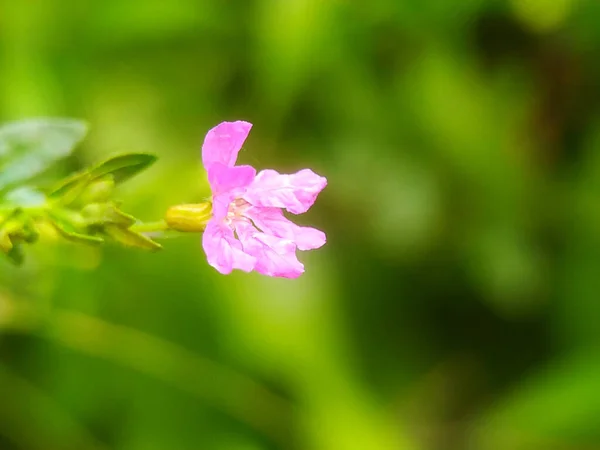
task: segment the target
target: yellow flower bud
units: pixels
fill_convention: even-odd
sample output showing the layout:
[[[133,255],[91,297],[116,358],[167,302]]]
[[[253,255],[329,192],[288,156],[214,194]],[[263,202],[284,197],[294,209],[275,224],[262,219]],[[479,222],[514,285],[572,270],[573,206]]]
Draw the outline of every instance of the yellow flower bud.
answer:
[[[165,215],[165,221],[170,229],[182,232],[203,232],[207,223],[212,216],[212,203],[208,202],[203,203],[193,204],[187,204],[174,206],[168,209]]]

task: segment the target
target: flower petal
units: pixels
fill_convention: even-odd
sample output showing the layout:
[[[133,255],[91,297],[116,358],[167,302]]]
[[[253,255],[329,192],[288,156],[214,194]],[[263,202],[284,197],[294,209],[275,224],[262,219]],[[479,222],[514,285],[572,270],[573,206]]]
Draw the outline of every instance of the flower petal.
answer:
[[[245,165],[239,166],[229,167],[219,163],[214,163],[208,170],[208,179],[213,195],[220,195],[226,193],[230,193],[233,195],[242,193],[244,189],[252,183],[256,175],[256,171],[253,167]]]
[[[309,250],[318,248],[322,246],[326,243],[326,236],[322,231],[309,227],[302,227],[295,224],[286,218],[283,214],[282,210],[278,208],[256,207],[251,207],[243,213],[244,215],[251,219],[257,227],[267,234],[293,241],[299,250]]]
[[[220,163],[229,167],[234,167],[238,154],[253,125],[244,121],[237,121],[235,122],[224,122],[211,129],[206,136],[202,148],[202,160],[204,167],[208,170],[211,165],[215,163]]]
[[[212,214],[214,219],[218,221],[223,221],[226,217],[229,211],[229,206],[234,199],[234,195],[226,193],[219,195],[214,195],[212,201]]]
[[[255,257],[256,261],[255,270],[261,274],[276,277],[293,278],[297,278],[304,272],[304,268],[303,264],[299,262],[296,256],[296,246],[291,240],[283,239],[260,232],[248,222],[244,221],[236,221],[235,228],[238,236],[243,246],[245,252]]]
[[[208,223],[203,235],[202,242],[204,250],[207,256],[208,263],[222,274],[230,274],[234,268],[249,272],[253,270],[256,263],[256,259],[243,251],[241,242],[235,238],[233,230],[229,227],[213,219]]]
[[[291,213],[298,214],[306,212],[314,203],[318,194],[327,184],[326,178],[319,176],[309,169],[304,169],[294,174],[280,174],[273,170],[264,170],[258,173],[253,182],[248,188],[243,198],[254,206],[286,208]]]

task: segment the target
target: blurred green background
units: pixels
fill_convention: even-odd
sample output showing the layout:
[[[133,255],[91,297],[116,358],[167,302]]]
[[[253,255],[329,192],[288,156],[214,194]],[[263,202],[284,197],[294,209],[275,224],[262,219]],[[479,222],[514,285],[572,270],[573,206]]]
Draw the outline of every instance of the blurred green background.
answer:
[[[222,121],[244,119],[255,124],[240,161],[289,173],[308,166],[330,180],[314,208],[298,221],[326,230],[329,242],[323,249],[300,255],[308,270],[299,280],[281,280],[239,273],[223,277],[207,265],[198,236],[164,241],[165,251],[155,254],[109,246],[101,251],[65,244],[35,246],[22,269],[0,262],[0,450],[306,449],[311,450],[531,450],[600,449],[600,3],[594,0],[374,0],[365,2],[334,0],[97,0],[0,0],[0,118],[5,121],[38,116],[82,117],[92,125],[92,133],[64,167],[73,171],[115,152],[142,151],[160,155],[160,162],[118,191],[128,210],[147,220],[157,219],[173,204],[198,201],[210,193],[198,156],[205,131]]]

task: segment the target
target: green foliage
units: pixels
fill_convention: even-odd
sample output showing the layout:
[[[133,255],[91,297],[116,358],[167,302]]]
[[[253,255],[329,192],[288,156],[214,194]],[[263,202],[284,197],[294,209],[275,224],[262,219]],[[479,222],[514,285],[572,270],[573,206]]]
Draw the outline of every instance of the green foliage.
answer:
[[[23,170],[31,180],[2,186],[3,221],[17,209],[33,209],[50,202],[76,214],[69,223],[75,232],[112,242],[101,224],[130,224],[133,217],[161,217],[173,203],[202,203],[208,190],[198,159],[204,132],[223,120],[244,119],[256,124],[238,161],[289,173],[308,166],[329,179],[329,185],[305,222],[326,231],[329,243],[320,252],[301,254],[307,272],[293,283],[240,273],[222,277],[207,265],[197,235],[161,242],[169,250],[150,255],[114,245],[54,245],[39,223],[40,239],[32,249],[23,238],[21,218],[0,233],[0,245],[16,260],[25,248],[27,261],[19,270],[6,263],[0,269],[0,448],[59,450],[592,450],[600,448],[600,300],[600,3],[596,0],[376,0],[365,2],[302,0],[202,0],[29,1],[0,1],[0,119],[44,115],[84,117],[95,127],[87,140],[49,172]],[[89,182],[89,172],[113,150],[153,153],[163,162],[120,185],[111,175]],[[49,189],[49,181],[72,170],[78,175]],[[11,178],[0,159],[0,179]]]
[[[145,236],[141,233],[134,231],[127,227],[116,223],[105,223],[103,230],[104,234],[110,237],[124,246],[140,248],[153,251],[159,250],[162,248],[160,244]]]
[[[113,192],[116,185],[126,181],[146,169],[156,161],[156,156],[140,153],[133,153],[118,155],[69,177],[62,181],[46,195],[38,188],[25,184],[71,153],[74,148],[84,137],[88,127],[81,121],[62,119],[38,119],[11,123],[0,128],[0,166],[3,171],[0,176],[0,192],[5,189],[5,195],[0,198],[0,212],[4,212],[0,226],[0,248],[14,264],[20,265],[24,260],[22,245],[36,242],[40,234],[38,224],[48,223],[64,238],[72,242],[82,244],[101,244],[108,238],[125,246],[157,251],[161,246],[150,238],[131,228],[139,221],[134,217],[121,211],[112,199]]]
[[[22,264],[23,260],[23,255],[22,244],[27,243],[31,244],[37,241],[39,234],[35,226],[33,219],[26,212],[19,208],[16,208],[6,215],[0,223],[0,248],[9,258],[12,262],[18,265]]]
[[[42,173],[59,160],[70,154],[87,133],[87,127],[85,123],[77,120],[44,118],[9,123],[0,127],[0,193],[23,183]]]
[[[49,193],[49,198],[66,204],[76,201],[80,195],[85,195],[86,193],[90,200],[98,200],[100,195],[107,191],[110,192],[112,187],[127,180],[142,171],[146,169],[156,161],[156,157],[153,155],[140,153],[130,153],[113,157],[97,165],[73,175],[60,183]]]
[[[140,153],[137,154],[132,153],[121,155],[111,158],[88,171],[92,180],[110,175],[116,184],[120,183],[134,176],[140,172],[146,169],[156,161],[156,157],[152,155]]]
[[[64,211],[51,211],[46,215],[49,221],[63,237],[76,243],[91,244],[98,244],[103,242],[102,238],[91,234],[83,233],[83,219],[76,213]]]

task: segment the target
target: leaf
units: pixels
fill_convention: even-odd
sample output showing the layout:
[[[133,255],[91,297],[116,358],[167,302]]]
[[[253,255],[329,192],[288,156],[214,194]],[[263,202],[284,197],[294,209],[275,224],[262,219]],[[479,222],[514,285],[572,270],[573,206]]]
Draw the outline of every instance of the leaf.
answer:
[[[6,254],[13,264],[20,265],[24,262],[24,256],[21,244],[17,242],[18,240],[14,238],[14,234],[18,233],[22,230],[23,226],[21,222],[22,210],[17,208],[4,218],[0,224],[0,249]]]
[[[7,193],[4,200],[9,205],[13,205],[17,207],[42,207],[46,202],[46,196],[41,192],[28,186],[24,186],[15,189]]]
[[[101,226],[107,223],[110,223],[128,227],[134,224],[137,220],[132,216],[121,211],[112,203],[93,203],[84,207],[81,213],[84,220],[90,225],[97,225]]]
[[[49,221],[54,227],[63,237],[76,243],[93,244],[99,244],[103,243],[103,239],[100,237],[83,233],[76,227],[73,224],[69,219],[56,212],[49,212],[48,217]]]
[[[124,225],[128,227],[136,223],[138,221],[134,217],[118,209],[116,206],[112,205],[112,208],[110,209],[108,219],[113,223],[121,225]]]
[[[0,230],[0,250],[5,253],[7,254],[12,250],[13,246],[13,244],[9,234],[4,230]]]
[[[131,247],[135,247],[153,251],[161,250],[162,246],[151,239],[141,234],[118,225],[109,223],[104,226],[104,232],[116,241],[125,246]]]
[[[18,207],[15,207],[11,209],[4,212],[5,214],[0,220],[0,229],[6,229],[7,225],[10,223],[21,214],[22,214],[22,209]]]
[[[80,120],[66,119],[39,118],[10,123],[0,126],[0,192],[30,179],[43,172],[57,161],[69,155],[77,144],[81,141],[87,132],[87,125]]]
[[[30,216],[23,212],[14,220],[12,222],[13,231],[9,233],[13,243],[18,242],[24,241],[28,243],[33,243],[37,241],[39,237],[39,233],[35,224],[33,220]]]
[[[10,250],[7,254],[8,257],[12,263],[18,266],[22,265],[24,261],[24,253],[21,244],[15,244]]]
[[[113,176],[115,184],[123,182],[152,165],[158,159],[154,155],[143,153],[130,153],[113,157],[95,167],[89,172],[92,180],[109,174]]]
[[[50,200],[62,199],[63,203],[67,204],[74,200],[86,187],[91,178],[88,172],[83,172],[74,174],[63,180],[47,195]]]
[[[19,241],[19,237],[28,236],[31,231],[31,226],[28,231],[25,231],[25,227],[30,225],[26,223],[27,217],[23,215],[23,211],[19,208],[16,208],[8,214],[0,223],[0,248],[4,253],[9,254],[15,245],[15,241]]]
[[[33,219],[20,208],[16,208],[0,222],[0,251],[4,252],[14,264],[21,265],[24,260],[24,254],[22,250],[22,242],[33,243],[38,239],[39,233]]]
[[[143,153],[130,153],[116,156],[109,159],[91,168],[75,174],[64,180],[59,184],[49,193],[48,198],[52,200],[59,201],[63,204],[66,205],[78,200],[84,203],[95,202],[99,200],[98,196],[104,193],[107,199],[114,185],[125,181],[147,168],[157,160],[156,156]],[[92,198],[81,199],[81,195]],[[97,186],[93,185],[98,182]],[[102,185],[103,190],[99,187]],[[98,181],[102,178],[102,182]]]

